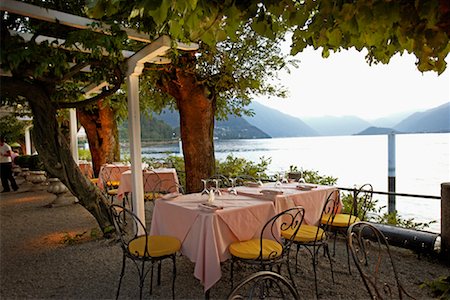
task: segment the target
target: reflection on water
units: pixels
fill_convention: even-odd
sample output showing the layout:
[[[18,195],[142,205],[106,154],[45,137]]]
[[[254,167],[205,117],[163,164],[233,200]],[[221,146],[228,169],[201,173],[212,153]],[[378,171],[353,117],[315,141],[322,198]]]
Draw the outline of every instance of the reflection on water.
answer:
[[[272,162],[269,167],[269,172],[273,173],[288,170],[289,166],[293,165],[306,169],[318,170],[320,174],[338,177],[337,186],[350,187],[367,183],[371,183],[376,191],[387,191],[387,135],[377,136],[343,136],[321,137],[285,138],[242,140],[215,140],[216,159],[224,159],[230,152],[235,156],[258,162],[261,157],[270,158]],[[396,136],[396,187],[398,192],[405,193],[440,196],[440,183],[450,181],[450,132],[441,134],[405,134]],[[440,201],[436,200],[405,197],[398,197],[396,207],[402,217],[407,218],[414,218],[418,222],[440,219]],[[170,154],[180,155],[180,148],[178,143],[142,147],[142,152],[144,157],[162,158]],[[374,195],[381,205],[386,205],[387,201],[386,196]],[[434,224],[431,230],[440,231],[439,222]]]

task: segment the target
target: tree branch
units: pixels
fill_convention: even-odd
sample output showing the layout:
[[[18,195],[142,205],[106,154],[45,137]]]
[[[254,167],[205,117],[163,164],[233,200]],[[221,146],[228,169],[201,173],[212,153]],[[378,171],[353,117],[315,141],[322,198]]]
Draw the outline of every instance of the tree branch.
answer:
[[[121,68],[115,67],[114,72],[116,80],[113,84],[114,84],[114,87],[108,90],[105,90],[101,93],[95,96],[85,100],[76,102],[61,102],[57,103],[57,107],[60,108],[81,108],[88,105],[96,103],[100,100],[112,95],[119,89],[123,81],[122,73],[120,69]]]

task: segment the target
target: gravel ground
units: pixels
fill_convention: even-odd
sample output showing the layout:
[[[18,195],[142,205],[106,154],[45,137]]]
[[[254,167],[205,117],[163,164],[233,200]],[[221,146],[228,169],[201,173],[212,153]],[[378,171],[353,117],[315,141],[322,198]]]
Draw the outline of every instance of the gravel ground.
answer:
[[[113,241],[92,237],[91,232],[97,232],[95,219],[82,207],[77,204],[50,208],[46,207],[56,196],[23,182],[18,192],[0,194],[0,299],[111,299],[115,297],[122,255],[120,246]],[[320,299],[367,299],[368,297],[355,266],[352,267],[352,273],[348,275],[344,240],[338,240],[336,254],[333,260],[335,283],[331,281],[330,267],[327,260],[321,259],[318,268]],[[427,288],[418,288],[423,281],[450,274],[450,269],[430,257],[420,257],[408,250],[393,247],[393,255],[404,287],[418,299],[431,299],[431,294]],[[177,259],[176,299],[204,299],[203,287],[193,275],[194,264],[181,254]],[[300,269],[295,275],[296,284],[302,299],[315,299],[313,273],[309,256],[302,252],[300,256]],[[122,283],[121,298],[135,299],[139,297],[136,272],[131,264],[127,264],[127,269]],[[225,299],[230,290],[229,277],[229,261],[222,264],[222,278],[212,289],[210,295],[211,299]],[[171,284],[171,266],[169,262],[163,264],[162,286],[155,286],[151,298],[160,299],[170,298]],[[241,266],[236,273],[235,283],[253,271]],[[147,218],[152,218],[152,204],[146,204]],[[147,279],[144,296],[148,299],[149,283]],[[81,234],[80,238],[72,238],[77,234]]]

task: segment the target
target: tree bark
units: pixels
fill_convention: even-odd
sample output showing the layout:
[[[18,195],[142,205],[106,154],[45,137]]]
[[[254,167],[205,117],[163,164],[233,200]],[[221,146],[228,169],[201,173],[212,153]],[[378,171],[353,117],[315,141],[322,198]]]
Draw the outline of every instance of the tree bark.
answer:
[[[56,110],[51,101],[48,90],[35,83],[31,83],[11,78],[6,78],[2,80],[2,95],[11,96],[22,96],[27,99],[33,114],[33,137],[35,146],[44,165],[48,173],[53,177],[60,179],[67,187],[74,196],[78,198],[80,204],[84,207],[94,216],[105,235],[110,234],[112,227],[112,222],[109,211],[108,205],[108,201],[101,191],[88,180],[83,174],[74,160],[68,143],[65,137],[61,134],[56,117]]]
[[[102,101],[98,101],[96,109],[77,109],[77,116],[81,124],[85,129],[87,137],[92,158],[94,176],[98,177],[101,166],[106,163],[111,163],[120,160],[120,152],[118,136],[118,130],[113,109],[110,107],[103,104]]]
[[[201,179],[209,178],[215,171],[215,162],[213,136],[214,130],[214,119],[216,106],[214,97],[208,98],[205,86],[196,81],[195,76],[187,73],[180,69],[176,69],[176,83],[170,82],[163,82],[160,87],[175,98],[180,116],[180,131],[182,142],[186,175],[186,192],[189,193],[201,191],[203,187]]]

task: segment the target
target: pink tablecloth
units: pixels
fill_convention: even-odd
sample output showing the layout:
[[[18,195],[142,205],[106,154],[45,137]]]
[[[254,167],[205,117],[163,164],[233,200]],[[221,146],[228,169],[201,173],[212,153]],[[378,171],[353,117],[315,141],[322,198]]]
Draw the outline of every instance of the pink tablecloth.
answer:
[[[143,177],[144,191],[155,191],[155,189],[161,189],[168,192],[179,192],[177,184],[179,183],[177,174],[175,168],[160,168],[149,171],[143,171]],[[120,179],[120,184],[118,190],[118,200],[122,199],[126,193],[132,192],[132,181],[131,170],[127,170],[121,174]]]
[[[155,202],[150,235],[168,235],[176,237],[182,242],[181,252],[195,263],[194,276],[200,280],[206,290],[210,289],[221,277],[221,263],[229,258],[228,246],[235,241],[241,241],[259,237],[262,227],[275,213],[275,208],[272,201],[264,200],[246,196],[225,194],[221,196],[216,196],[215,204],[225,207],[223,209],[211,212],[206,212],[200,209],[198,205],[207,200],[207,196],[198,194],[181,195],[171,200],[159,200]]]
[[[276,211],[278,213],[294,206],[303,206],[305,209],[305,214],[304,223],[311,225],[318,225],[321,213],[324,205],[329,194],[334,191],[334,192],[338,193],[338,189],[332,186],[314,185],[316,187],[308,191],[296,189],[297,183],[283,184],[277,187],[273,182],[265,185],[262,187],[236,187],[239,194],[261,198],[264,198],[274,200]],[[260,190],[266,190],[282,192],[280,195],[262,195]]]

